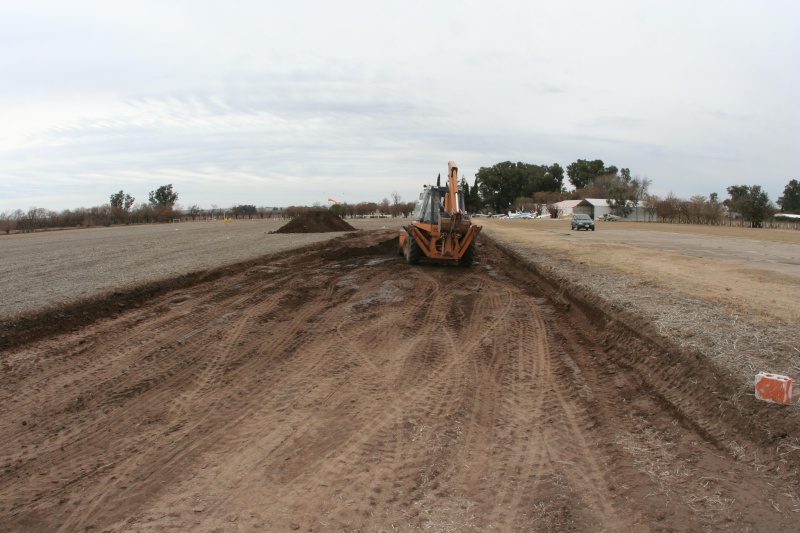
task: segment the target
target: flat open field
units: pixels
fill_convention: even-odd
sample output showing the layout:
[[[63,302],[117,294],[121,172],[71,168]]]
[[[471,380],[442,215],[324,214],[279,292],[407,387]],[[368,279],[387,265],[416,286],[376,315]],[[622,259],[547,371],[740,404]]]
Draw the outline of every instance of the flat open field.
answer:
[[[702,247],[670,250],[626,223],[600,225],[595,233],[575,233],[550,221],[485,221],[474,267],[409,266],[396,254],[395,233],[401,221],[373,220],[353,223],[367,231],[346,235],[274,235],[269,222],[182,226],[137,233],[138,228],[104,230],[84,249],[79,233],[0,239],[4,286],[24,274],[15,264],[52,252],[64,237],[72,239],[69,250],[94,249],[93,260],[83,266],[79,252],[58,269],[56,253],[38,273],[55,288],[37,299],[50,310],[37,316],[49,326],[26,335],[14,330],[38,315],[17,316],[0,331],[0,531],[792,531],[800,511],[796,408],[767,405],[739,392],[752,364],[794,367],[796,338],[776,338],[796,325],[798,273],[770,268],[797,258],[798,242],[773,243],[748,265],[719,256],[733,238],[742,251],[761,239],[707,235],[714,256],[698,256]],[[144,291],[116,264],[127,256],[106,251],[120,241],[137,250],[136,260],[161,282]],[[744,325],[737,347],[710,343],[720,330],[728,338]],[[751,302],[747,285],[756,282],[771,300]],[[89,270],[100,271],[91,287],[80,285]],[[58,301],[91,300],[58,309]],[[721,295],[706,287],[711,282],[723,284]],[[695,317],[671,316],[688,307]],[[179,259],[204,257],[202,264]]]

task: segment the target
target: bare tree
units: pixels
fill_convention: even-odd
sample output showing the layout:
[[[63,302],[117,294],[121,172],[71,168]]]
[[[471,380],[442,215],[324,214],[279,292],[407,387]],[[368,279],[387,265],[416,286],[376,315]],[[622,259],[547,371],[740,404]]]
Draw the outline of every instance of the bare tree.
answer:
[[[402,200],[401,195],[396,191],[391,192],[392,204],[392,213],[391,211],[392,216],[399,216],[399,205]]]
[[[9,235],[11,231],[16,228],[16,224],[10,212],[6,211],[0,213],[0,231],[1,231]]]

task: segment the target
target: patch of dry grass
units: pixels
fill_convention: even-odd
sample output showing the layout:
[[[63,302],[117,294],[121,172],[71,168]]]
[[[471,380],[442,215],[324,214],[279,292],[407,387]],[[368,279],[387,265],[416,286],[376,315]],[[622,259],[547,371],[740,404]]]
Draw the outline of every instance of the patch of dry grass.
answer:
[[[601,227],[624,231],[653,231],[694,235],[704,235],[731,238],[760,240],[770,242],[800,244],[800,231],[792,229],[757,229],[737,227],[658,223],[636,222],[599,222]]]
[[[658,287],[677,294],[725,305],[735,314],[747,315],[756,320],[769,322],[777,319],[793,325],[800,324],[800,280],[797,276],[720,260],[614,242],[600,242],[570,238],[569,227],[562,221],[490,221],[486,228],[488,234],[529,246],[535,251],[540,250],[574,262],[606,268],[631,278],[639,285]],[[740,238],[761,238],[778,242],[800,243],[800,231],[782,230],[753,230],[742,228],[636,223],[606,223],[606,227],[621,228],[632,231],[667,231],[691,234],[721,235]]]
[[[740,376],[741,394],[752,394],[752,379],[757,371],[766,371],[795,376],[800,368],[800,347],[796,333],[800,318],[800,277],[749,266],[722,259],[711,259],[652,248],[648,239],[646,247],[604,241],[601,231],[587,238],[571,235],[568,225],[561,229],[545,221],[538,226],[525,221],[490,221],[485,227],[485,233],[535,264],[554,280],[586,288],[613,309],[624,310],[650,323],[657,333],[683,346],[704,353],[709,359]],[[669,244],[674,247],[677,243],[673,237]],[[715,246],[712,236],[708,245]]]

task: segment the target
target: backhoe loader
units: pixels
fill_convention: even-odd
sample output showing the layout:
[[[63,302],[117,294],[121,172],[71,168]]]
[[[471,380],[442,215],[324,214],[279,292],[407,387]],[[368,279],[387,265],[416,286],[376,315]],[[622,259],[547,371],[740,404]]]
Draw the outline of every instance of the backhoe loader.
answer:
[[[475,240],[482,228],[471,223],[470,215],[465,212],[463,193],[458,186],[458,168],[452,160],[448,164],[448,177],[446,185],[441,185],[441,174],[437,179],[437,185],[425,185],[412,215],[413,221],[400,232],[398,253],[404,256],[408,264],[417,265],[424,258],[436,261],[450,262],[467,267],[473,264],[475,252]]]

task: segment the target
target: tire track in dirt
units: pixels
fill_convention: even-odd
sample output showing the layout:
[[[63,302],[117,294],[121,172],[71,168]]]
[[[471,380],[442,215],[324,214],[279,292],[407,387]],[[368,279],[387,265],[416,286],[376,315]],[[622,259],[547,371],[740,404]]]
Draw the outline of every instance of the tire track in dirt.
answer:
[[[158,298],[149,310],[133,310],[79,332],[16,350],[9,359],[24,362],[0,388],[29,417],[37,398],[47,398],[47,418],[21,428],[18,422],[3,442],[5,462],[26,461],[0,475],[0,530],[210,531],[303,529],[316,531],[367,530],[651,530],[724,524],[725,508],[699,505],[691,494],[741,500],[748,496],[732,491],[745,465],[722,465],[734,474],[720,477],[712,491],[684,478],[666,485],[631,461],[631,444],[655,442],[656,430],[671,421],[669,411],[657,411],[657,401],[626,404],[630,388],[609,386],[594,358],[598,351],[503,257],[480,257],[474,268],[410,267],[401,260],[375,260],[369,247],[357,253],[342,247],[325,254],[305,253]],[[684,429],[668,457],[696,456],[696,437]],[[85,400],[77,408],[56,393],[66,384]],[[662,513],[672,502],[691,504],[670,516]],[[641,432],[645,405],[654,429]],[[6,407],[0,428],[14,426]],[[374,246],[378,235],[352,239]],[[718,464],[698,463],[708,475]],[[26,448],[14,452],[24,435]],[[650,495],[669,494],[670,502]]]
[[[183,360],[181,377],[162,389],[163,393],[157,393],[139,405],[139,409],[150,410],[156,405],[166,406],[165,414],[158,416],[158,431],[176,441],[191,434],[218,410],[216,404],[206,407],[204,415],[186,420],[186,414],[194,399],[220,380],[220,367],[229,354],[232,346],[236,341],[245,322],[244,318],[237,318],[237,313],[230,313],[221,319],[212,319],[211,324],[221,327],[235,319],[235,326],[222,336],[213,356],[206,356],[206,351],[202,349],[194,351],[189,358],[180,357],[185,354],[179,351],[177,357]],[[142,472],[138,466],[141,460],[152,454],[144,453],[144,457],[120,458],[112,464],[120,470],[140,470],[137,486],[129,490],[127,486],[122,486],[115,476],[95,482],[73,514],[61,526],[60,531],[72,531],[89,525],[99,511],[107,506],[110,497],[134,499],[144,491],[153,472],[160,471],[168,472],[173,462],[177,461],[191,448],[191,444],[185,447],[175,446],[164,457],[147,459],[150,464],[149,471]],[[186,328],[180,326],[171,330],[164,339],[168,346],[174,343],[180,343],[195,336],[192,332],[186,333]],[[88,434],[86,440],[92,441],[98,434]],[[172,397],[170,393],[177,390],[185,391]],[[245,298],[238,301],[242,304]],[[200,319],[208,318],[207,314]]]
[[[102,426],[99,422],[97,425],[98,429],[94,431],[82,431],[79,440],[74,442],[69,442],[69,448],[74,448],[80,451],[82,442],[91,442],[96,436],[103,437],[103,430]],[[180,328],[173,332],[165,339],[159,339],[160,344],[169,343],[180,337],[185,338],[184,332]],[[190,372],[187,378],[187,374],[178,374],[183,376],[179,382],[172,382],[173,387],[180,383],[184,384],[191,382],[194,378]],[[121,395],[117,393],[111,395],[109,400],[102,403],[104,405],[112,405],[119,397],[125,397],[125,393]],[[141,407],[146,407],[147,404],[157,403],[163,405],[167,399],[156,397],[154,402],[146,402]],[[80,473],[74,481],[78,481],[86,477],[86,473]],[[172,375],[175,369],[171,368],[164,374],[162,374],[162,379],[165,374]],[[149,389],[149,387],[139,387],[138,392],[143,392]],[[112,420],[101,421],[103,424],[112,422]],[[193,364],[197,357],[195,357],[189,364]],[[187,364],[184,363],[180,366],[185,368]],[[147,383],[147,378],[143,378],[143,382]],[[161,329],[168,329],[166,328],[155,328],[156,330]],[[177,428],[171,428],[170,432]],[[213,322],[217,323],[220,321],[216,320]],[[171,324],[172,322],[168,321],[167,324]],[[131,343],[135,345],[139,343]],[[149,357],[144,358],[148,359]]]

